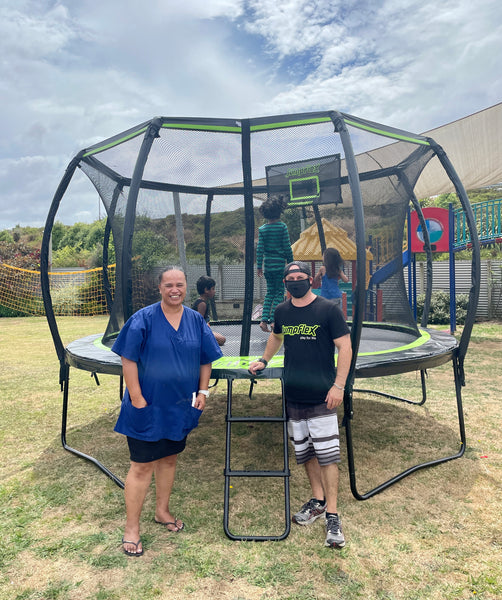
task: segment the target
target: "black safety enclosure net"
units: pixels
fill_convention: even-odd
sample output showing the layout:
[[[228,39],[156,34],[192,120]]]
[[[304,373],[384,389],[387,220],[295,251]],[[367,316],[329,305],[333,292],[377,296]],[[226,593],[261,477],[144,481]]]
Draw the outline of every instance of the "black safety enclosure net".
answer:
[[[61,381],[64,385],[70,367],[120,375],[120,359],[109,350],[123,324],[139,308],[158,301],[157,275],[166,265],[179,265],[186,271],[189,291],[186,304],[195,298],[195,282],[200,275],[209,275],[216,280],[216,295],[212,310],[212,326],[228,333],[222,359],[213,365],[213,376],[224,378],[246,377],[248,361],[260,356],[268,335],[259,329],[256,310],[265,295],[266,282],[256,276],[256,244],[263,219],[258,208],[270,196],[280,194],[289,201],[282,218],[288,227],[295,259],[305,261],[317,270],[325,247],[336,246],[343,256],[350,282],[346,290],[346,314],[351,327],[353,358],[344,404],[349,444],[354,379],[428,368],[452,360],[459,403],[464,360],[475,315],[479,291],[479,256],[476,229],[466,193],[443,149],[431,139],[335,111],[328,111],[245,119],[221,119],[157,117],[79,152],[71,161],[56,192],[47,219],[42,252],[42,285],[46,312],[61,367]],[[409,210],[416,210],[424,232],[424,247],[431,262],[427,229],[414,189],[429,162],[437,163],[453,185],[464,211],[472,242],[472,285],[467,319],[460,340],[426,329],[431,287],[427,290],[423,322],[418,327],[408,297],[412,282],[406,279]],[[61,203],[77,203],[81,186],[70,185],[79,170],[91,181],[106,213],[102,277],[108,300],[109,318],[107,329],[63,346],[52,307],[48,257],[51,231]],[[280,377],[283,357],[277,356],[268,370],[270,377]],[[353,495],[364,497],[357,492],[353,475]]]

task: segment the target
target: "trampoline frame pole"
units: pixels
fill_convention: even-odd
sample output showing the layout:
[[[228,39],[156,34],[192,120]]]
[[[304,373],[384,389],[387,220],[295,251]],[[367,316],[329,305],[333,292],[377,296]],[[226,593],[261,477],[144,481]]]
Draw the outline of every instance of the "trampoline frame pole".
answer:
[[[45,313],[57,355],[60,362],[60,386],[63,382],[64,356],[64,348],[58,328],[52,303],[49,278],[49,247],[52,243],[52,231],[56,214],[63,196],[68,187],[83,154],[81,150],[70,162],[60,183],[54,195],[44,229],[40,257],[40,273],[42,296]]]
[[[251,137],[250,122],[248,118],[241,122],[241,150],[244,196],[245,234],[245,284],[244,296],[243,319],[240,348],[240,356],[247,356],[249,352],[251,333],[251,317],[253,309],[254,273],[254,237],[255,227],[253,203],[253,186],[251,164]]]
[[[350,485],[353,496],[358,500],[366,500],[379,493],[413,473],[419,470],[437,465],[462,457],[465,451],[466,443],[465,425],[463,413],[463,408],[461,395],[462,375],[458,360],[457,351],[452,358],[456,396],[456,401],[460,438],[460,447],[457,453],[437,459],[417,464],[405,470],[377,486],[365,493],[360,493],[357,488],[356,475],[354,463],[354,459],[352,435],[351,424],[348,419],[345,425],[347,440],[347,451],[349,470]]]
[[[61,442],[64,449],[71,453],[92,463],[96,466],[106,475],[116,483],[120,488],[124,489],[125,486],[123,481],[99,461],[93,457],[73,448],[67,444],[66,435],[67,428],[68,408],[70,374],[70,369],[69,365],[65,365],[63,369],[63,398],[62,413],[61,436]]]
[[[390,399],[396,400],[405,403],[417,406],[421,406],[426,403],[427,395],[426,383],[425,379],[427,374],[425,370],[420,370],[422,396],[422,400],[418,402],[414,401],[398,396],[375,390],[356,388],[353,389],[354,392],[363,393],[367,393]]]
[[[463,373],[463,365],[476,315],[479,300],[481,267],[480,260],[480,244],[475,217],[466,192],[451,162],[442,147],[431,138],[427,138],[431,146],[435,151],[438,158],[453,184],[464,211],[468,226],[471,239],[472,249],[471,272],[471,287],[469,293],[469,303],[466,317],[459,344],[458,360],[461,380],[463,385],[464,380]]]
[[[119,268],[119,263],[117,260],[117,279],[116,286],[121,285],[122,295],[122,304],[124,323],[133,314],[132,281],[132,246],[137,203],[139,194],[141,187],[143,174],[150,151],[154,141],[159,135],[159,130],[163,121],[159,118],[155,118],[151,122],[144,135],[142,142],[136,161],[129,190],[125,214],[122,241],[122,255]],[[120,281],[118,278],[120,274]]]

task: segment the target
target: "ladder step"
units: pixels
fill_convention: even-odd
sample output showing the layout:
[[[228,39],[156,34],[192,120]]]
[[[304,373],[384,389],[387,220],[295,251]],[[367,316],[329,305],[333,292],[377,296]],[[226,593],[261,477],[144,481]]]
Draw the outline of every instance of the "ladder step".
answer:
[[[271,422],[283,423],[287,421],[287,417],[268,417],[264,416],[248,417],[233,417],[235,416],[229,417],[227,415],[226,420],[227,423],[260,422],[268,422],[273,423]]]
[[[290,472],[288,468],[288,470],[276,471],[271,470],[261,471],[253,471],[235,470],[225,469],[224,472],[225,477],[290,477]]]

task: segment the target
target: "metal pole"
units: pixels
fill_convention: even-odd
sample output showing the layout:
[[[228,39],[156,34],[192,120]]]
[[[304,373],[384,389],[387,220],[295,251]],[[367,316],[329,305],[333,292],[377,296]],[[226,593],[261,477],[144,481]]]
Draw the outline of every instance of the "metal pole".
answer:
[[[178,249],[180,259],[180,263],[185,273],[187,273],[187,264],[185,246],[184,234],[181,211],[180,200],[179,192],[173,190],[173,198],[175,215],[176,233],[177,237]]]

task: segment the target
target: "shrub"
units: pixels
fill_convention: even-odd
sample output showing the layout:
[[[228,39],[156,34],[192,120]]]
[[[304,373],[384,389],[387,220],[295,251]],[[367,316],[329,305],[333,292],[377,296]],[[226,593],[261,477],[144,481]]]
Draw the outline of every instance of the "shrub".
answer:
[[[141,270],[146,271],[168,262],[173,250],[166,241],[164,237],[149,230],[138,230],[133,240],[133,256],[137,258]]]
[[[27,314],[14,309],[9,308],[0,304],[0,318],[7,317],[24,317],[28,316]]]
[[[81,314],[81,306],[82,302],[79,296],[79,290],[77,285],[67,285],[62,287],[58,287],[51,290],[52,307],[55,315],[60,316],[72,316]]]
[[[36,271],[40,269],[40,250],[31,248],[20,242],[0,241],[0,262],[3,262],[11,266]]]
[[[14,243],[14,239],[10,232],[6,230],[2,230],[4,231],[0,231],[0,242]]]
[[[108,310],[104,289],[103,276],[102,270],[98,270],[90,273],[85,284],[79,287],[77,294],[77,298],[78,314],[83,315],[95,315],[106,314]],[[110,269],[108,274],[112,297],[115,291],[115,269]]]
[[[87,250],[83,250],[69,246],[64,246],[57,250],[53,251],[52,262],[52,268],[69,269],[76,267],[82,267],[87,268],[90,261],[91,252]]]
[[[448,293],[444,291],[436,291],[432,292],[428,323],[431,324],[448,324],[450,320],[450,297]],[[466,319],[469,297],[467,294],[457,294],[455,299],[456,307],[456,324],[464,324]],[[425,294],[421,294],[417,296],[417,317],[420,322],[423,313]]]

